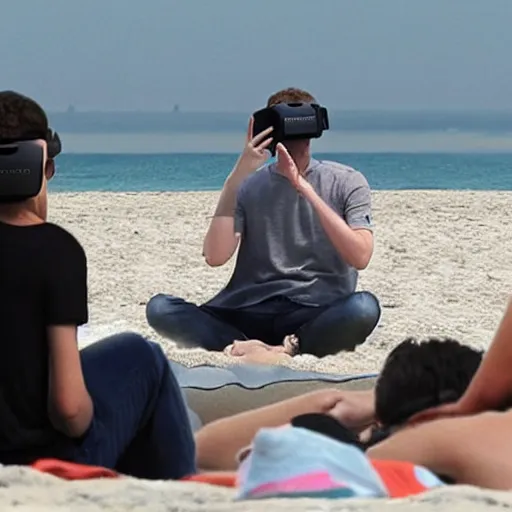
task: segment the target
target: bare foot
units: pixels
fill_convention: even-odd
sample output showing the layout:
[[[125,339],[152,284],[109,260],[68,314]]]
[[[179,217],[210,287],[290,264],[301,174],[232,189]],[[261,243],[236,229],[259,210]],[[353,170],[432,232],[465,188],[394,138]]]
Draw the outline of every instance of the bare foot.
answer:
[[[236,357],[240,360],[247,362],[263,363],[270,364],[281,361],[290,357],[290,354],[284,345],[276,346],[269,345],[259,340],[242,340],[244,341],[235,340],[233,344],[228,346],[224,351],[225,354]]]
[[[268,345],[263,342],[259,340],[235,340],[232,344],[225,348],[224,353],[233,356],[239,357],[252,354],[258,352],[266,351],[267,352],[282,352],[284,349],[284,347],[275,347]]]

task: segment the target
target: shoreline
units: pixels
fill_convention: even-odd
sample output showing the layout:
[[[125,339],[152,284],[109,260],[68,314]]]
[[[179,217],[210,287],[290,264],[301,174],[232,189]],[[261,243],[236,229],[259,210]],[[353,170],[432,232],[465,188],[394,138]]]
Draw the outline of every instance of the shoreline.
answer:
[[[81,191],[67,190],[49,191],[50,197],[59,196],[66,196],[73,197],[77,195],[96,195],[103,196],[114,195],[112,196],[121,195],[132,196],[136,195],[155,196],[159,196],[165,194],[187,194],[191,195],[198,194],[220,194],[221,188],[201,190],[155,190],[141,191],[121,190],[117,191],[103,190],[91,190]],[[411,189],[405,188],[403,189],[372,189],[372,195],[394,193],[400,194],[404,193],[437,194],[447,193],[464,194],[485,194],[512,195],[512,190],[488,189],[436,189],[432,188],[416,189]]]

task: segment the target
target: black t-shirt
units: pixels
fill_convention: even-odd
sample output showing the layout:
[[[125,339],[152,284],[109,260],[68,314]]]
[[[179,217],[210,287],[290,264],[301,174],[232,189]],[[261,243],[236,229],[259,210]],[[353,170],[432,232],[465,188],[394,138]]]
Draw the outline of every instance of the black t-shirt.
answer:
[[[82,325],[88,321],[87,294],[87,265],[84,250],[75,238],[62,228],[50,223],[21,227],[0,223],[0,463],[7,463],[18,458],[16,453],[42,453],[53,446],[61,445],[64,437],[52,427],[48,417],[48,363],[49,351],[46,327],[53,325]]]

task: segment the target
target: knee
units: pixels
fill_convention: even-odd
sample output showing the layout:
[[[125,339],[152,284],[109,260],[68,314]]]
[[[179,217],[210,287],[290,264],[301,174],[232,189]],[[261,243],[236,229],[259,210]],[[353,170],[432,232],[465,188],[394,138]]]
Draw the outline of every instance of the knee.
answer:
[[[152,347],[153,343],[148,341],[145,337],[137,333],[131,332],[124,332],[113,335],[83,349],[84,354],[90,353],[105,361],[117,361],[122,367],[137,367],[147,365],[154,359]]]
[[[157,343],[148,340],[139,334],[131,333],[124,333],[119,335],[122,348],[126,356],[134,360],[140,368],[144,368],[148,371],[155,372],[159,375],[163,372],[168,364],[167,358],[161,346]],[[119,354],[122,354],[120,346]]]
[[[96,343],[104,350],[108,348],[111,350],[120,352],[128,350],[133,351],[134,347],[137,351],[140,347],[144,347],[148,345],[148,342],[144,336],[134,332],[122,332],[110,336]]]
[[[160,344],[157,343],[152,341],[147,341],[147,343],[151,350],[154,358],[158,363],[162,363],[163,362],[168,363],[168,360]]]
[[[373,293],[365,291],[355,293],[351,298],[350,301],[351,316],[359,323],[366,326],[372,330],[377,324],[381,315],[381,307],[378,298]]]
[[[126,333],[121,333],[114,336],[117,347],[116,347],[119,355],[123,353],[144,362],[152,352],[151,349],[153,342],[148,341],[145,337],[139,334],[131,332],[124,332]]]
[[[172,296],[161,294],[157,294],[151,298],[148,302],[146,306],[146,317],[148,322],[151,326],[158,325],[163,317],[167,315],[172,311],[174,303],[178,299]]]

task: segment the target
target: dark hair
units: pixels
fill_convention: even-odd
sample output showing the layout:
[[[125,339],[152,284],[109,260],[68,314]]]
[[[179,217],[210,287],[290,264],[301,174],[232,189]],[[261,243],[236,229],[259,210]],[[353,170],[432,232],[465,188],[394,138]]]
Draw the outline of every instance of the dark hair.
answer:
[[[307,103],[316,103],[315,98],[308,92],[304,90],[290,87],[279,91],[273,94],[268,98],[267,103],[267,107],[270,107],[280,103],[292,103],[296,102]]]
[[[49,126],[47,115],[41,106],[33,100],[21,94],[11,91],[0,91],[0,143],[6,143],[25,140],[32,140],[39,139],[48,140]]]
[[[483,352],[464,345],[453,339],[447,338],[443,339],[433,338],[418,342],[413,338],[408,338],[393,349],[386,359],[376,384],[375,395],[376,417],[385,428],[401,425],[416,413],[434,406],[458,400],[467,389],[482,360]]]

